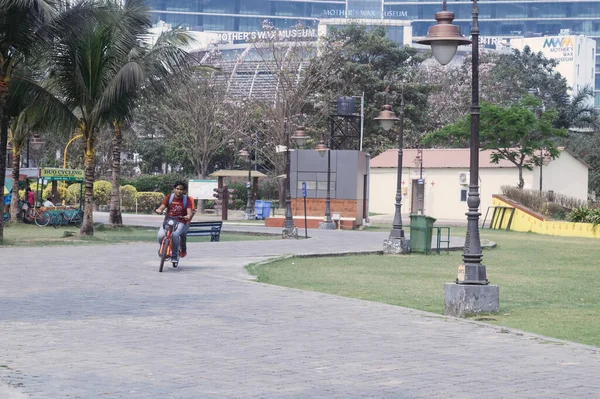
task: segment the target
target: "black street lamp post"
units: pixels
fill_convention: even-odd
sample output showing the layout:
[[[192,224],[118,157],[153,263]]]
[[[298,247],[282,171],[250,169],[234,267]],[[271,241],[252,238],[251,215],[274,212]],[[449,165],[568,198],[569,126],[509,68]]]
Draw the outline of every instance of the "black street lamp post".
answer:
[[[254,210],[252,194],[252,178],[251,174],[252,168],[252,159],[249,152],[244,147],[239,153],[240,157],[248,162],[248,179],[246,184],[247,194],[247,198],[246,209],[244,215],[244,220],[253,220],[256,218]]]
[[[400,118],[396,117],[390,105],[386,104],[383,109],[375,120],[379,121],[380,125],[384,130],[389,131],[393,126],[396,121],[399,121],[400,128],[398,134],[398,154],[397,183],[395,201],[395,211],[392,229],[389,238],[384,240],[384,247],[383,252],[386,254],[405,254],[410,252],[409,242],[405,238],[402,222],[401,212],[402,198],[402,175],[403,153],[403,135],[405,107],[403,97],[401,97]]]
[[[445,313],[450,315],[461,316],[467,313],[478,313],[484,311],[497,311],[499,307],[499,299],[498,286],[490,285],[486,275],[486,268],[482,263],[482,250],[479,229],[479,212],[480,198],[478,182],[479,176],[479,132],[480,118],[479,95],[479,40],[478,9],[477,0],[473,0],[471,34],[471,40],[463,37],[458,26],[453,25],[454,13],[446,10],[446,0],[442,4],[442,11],[436,13],[435,18],[439,23],[430,27],[427,37],[416,42],[431,46],[434,57],[443,65],[449,63],[455,55],[458,45],[472,44],[472,103],[470,112],[471,118],[470,145],[470,177],[468,197],[467,201],[468,207],[467,217],[468,222],[463,255],[463,264],[459,266],[456,284],[445,284]]]
[[[291,140],[295,141],[298,145],[302,146],[308,138],[308,136],[301,127],[290,137],[290,136],[287,130],[287,121],[284,124],[284,131],[286,139],[286,193],[285,198],[286,202],[284,226],[282,233],[282,237],[285,239],[296,239],[298,236],[297,229],[294,224],[291,203],[291,176],[290,178],[291,165],[290,146]]]
[[[333,117],[330,117],[330,133],[328,143],[326,146],[323,140],[321,140],[315,149],[319,154],[322,158],[327,152],[327,179],[326,198],[325,217],[325,221],[319,223],[319,229],[335,230],[336,226],[331,217],[331,152],[333,149],[334,121]]]

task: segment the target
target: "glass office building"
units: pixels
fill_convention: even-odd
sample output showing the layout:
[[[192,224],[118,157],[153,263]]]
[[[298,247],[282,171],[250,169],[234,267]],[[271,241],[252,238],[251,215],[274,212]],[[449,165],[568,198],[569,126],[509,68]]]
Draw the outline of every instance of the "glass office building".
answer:
[[[317,25],[320,19],[344,18],[351,19],[407,20],[412,22],[412,39],[425,36],[429,26],[435,23],[434,14],[441,9],[441,1],[414,0],[410,1],[388,0],[186,0],[148,0],[154,20],[187,27],[193,30],[228,32],[249,32],[261,30],[263,21],[267,19],[278,28],[285,29],[296,25],[300,22],[308,26]],[[548,35],[555,36],[566,31],[572,35],[584,35],[596,40],[596,55],[600,49],[600,1],[559,1],[531,0],[523,1],[495,0],[485,1],[478,1],[479,7],[480,29],[482,38],[500,38],[542,36]],[[455,24],[461,26],[464,35],[468,35],[471,19],[472,2],[447,0],[447,8],[456,14]],[[600,57],[596,56],[596,70],[600,72]],[[596,74],[596,88],[600,88],[600,74]]]

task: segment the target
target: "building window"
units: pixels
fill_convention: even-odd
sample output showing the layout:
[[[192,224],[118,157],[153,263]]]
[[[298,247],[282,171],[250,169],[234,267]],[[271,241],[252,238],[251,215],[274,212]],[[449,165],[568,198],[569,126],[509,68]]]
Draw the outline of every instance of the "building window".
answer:
[[[460,201],[462,202],[466,202],[467,200],[467,189],[461,189],[460,196]]]

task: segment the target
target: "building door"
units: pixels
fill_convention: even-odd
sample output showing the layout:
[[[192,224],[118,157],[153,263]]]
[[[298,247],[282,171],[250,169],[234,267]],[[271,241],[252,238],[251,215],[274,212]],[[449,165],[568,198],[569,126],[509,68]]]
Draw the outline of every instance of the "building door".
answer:
[[[418,179],[412,180],[411,199],[411,213],[415,214],[419,213],[419,209],[423,209],[424,205],[419,205],[425,203],[424,194],[424,184],[420,184]],[[423,182],[424,183],[424,179]]]

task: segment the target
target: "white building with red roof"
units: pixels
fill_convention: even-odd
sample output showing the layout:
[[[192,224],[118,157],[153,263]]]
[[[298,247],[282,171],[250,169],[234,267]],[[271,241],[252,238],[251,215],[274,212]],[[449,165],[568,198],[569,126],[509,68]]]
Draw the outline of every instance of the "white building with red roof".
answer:
[[[440,219],[461,219],[466,218],[469,177],[470,149],[422,149],[422,173],[417,160],[418,149],[404,149],[403,154],[402,192],[403,196],[402,214],[417,213],[419,209],[419,180],[422,179],[422,199],[424,214]],[[551,191],[583,200],[587,200],[588,190],[588,171],[591,167],[563,148],[560,156],[542,167],[542,191]],[[390,149],[372,159],[370,165],[369,211],[373,213],[393,214],[396,191],[398,153],[396,149]],[[497,164],[491,163],[492,150],[484,150],[479,153],[479,167],[480,211],[483,215],[492,204],[492,195],[501,193],[500,187],[505,185],[516,186],[518,182],[518,168],[512,163],[503,159]],[[532,171],[524,170],[525,189],[540,189],[540,167],[535,167]]]

